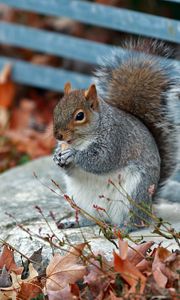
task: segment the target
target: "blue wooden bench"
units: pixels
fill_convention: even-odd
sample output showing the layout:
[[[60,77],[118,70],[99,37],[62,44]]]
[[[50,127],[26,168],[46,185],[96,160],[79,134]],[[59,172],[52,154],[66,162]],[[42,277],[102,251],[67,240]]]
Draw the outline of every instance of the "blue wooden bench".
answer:
[[[117,8],[98,4],[80,0],[0,0],[0,3],[5,4],[11,7],[26,11],[34,12],[45,15],[59,17],[65,17],[87,24],[94,25],[147,37],[160,39],[171,42],[180,43],[180,21],[138,12],[126,9]],[[20,47],[51,54],[57,56],[97,65],[99,56],[107,55],[112,46],[77,38],[67,35],[15,24],[11,24],[6,22],[0,22],[0,43]],[[64,84],[70,80],[74,88],[83,88],[88,86],[91,80],[90,76],[83,74],[66,70],[46,66],[42,66],[26,62],[21,60],[0,56],[0,70],[10,61],[12,64],[12,79],[16,82],[37,87],[59,91],[63,90]],[[178,3],[180,11],[180,0],[163,1]],[[174,179],[180,181],[180,173],[179,171]],[[174,60],[174,62],[180,69],[180,62]],[[179,112],[176,117],[179,124]]]
[[[180,42],[180,22],[176,20],[166,18],[138,12],[126,9],[117,8],[79,0],[0,0],[0,2],[13,8],[17,8],[21,10],[30,11],[45,15],[49,15],[59,17],[65,17],[87,24],[94,25],[139,35],[156,38],[178,43]],[[108,54],[112,46],[77,38],[67,35],[15,24],[11,24],[6,22],[0,22],[0,43],[20,47],[51,54],[57,56],[82,61],[87,63],[98,64],[98,57],[104,55]],[[91,77],[83,74],[62,69],[32,64],[24,61],[0,56],[0,68],[3,68],[4,65],[10,62],[13,64],[12,77],[15,82],[58,91],[62,90],[65,82],[71,81],[73,86],[77,88],[83,88],[89,85]],[[172,0],[168,2],[175,2],[180,4],[180,0]],[[180,68],[180,62],[174,62],[178,64]]]

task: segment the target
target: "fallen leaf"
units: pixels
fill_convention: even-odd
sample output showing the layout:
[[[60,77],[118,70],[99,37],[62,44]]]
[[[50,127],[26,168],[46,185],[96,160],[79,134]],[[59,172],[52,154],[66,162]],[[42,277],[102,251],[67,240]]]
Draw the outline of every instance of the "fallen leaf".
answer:
[[[1,297],[0,298],[1,299],[5,300],[3,299],[9,300],[9,299],[13,300],[17,300],[16,297],[18,291],[20,287],[21,280],[21,276],[16,274],[13,272],[11,272],[11,275],[12,283],[10,287],[2,288],[0,290],[0,296],[3,296]]]
[[[158,247],[156,250],[154,257],[154,259],[152,265],[152,270],[153,276],[155,280],[159,287],[163,288],[166,286],[168,279],[165,273],[165,269],[166,267],[164,262],[171,254],[171,252],[167,250],[168,249],[162,247]]]
[[[3,300],[17,300],[16,297],[16,291],[10,290],[12,291],[6,291],[8,292],[4,291],[1,291],[0,289],[0,299]]]
[[[5,134],[11,141],[16,147],[19,152],[26,153],[32,158],[36,158],[42,156],[50,154],[55,144],[55,139],[51,136],[48,137],[46,134],[36,132],[35,130],[31,129],[26,129],[24,130],[7,130]]]
[[[144,258],[147,252],[147,250],[149,250],[154,243],[153,241],[150,241],[148,242],[137,245],[134,245],[134,246],[128,249],[128,260],[134,264],[135,265],[139,264],[143,259],[144,261]]]
[[[10,287],[12,284],[11,278],[9,273],[7,271],[5,267],[3,267],[2,271],[1,269],[0,280],[0,288]]]
[[[24,98],[22,99],[21,100],[19,106],[13,109],[11,118],[10,127],[11,128],[12,128],[15,130],[20,129],[22,130],[30,128],[30,125],[33,121],[33,114],[35,110],[36,106],[35,102],[30,99]]]
[[[60,290],[56,291],[48,291],[48,299],[51,300],[61,300],[59,299],[68,300],[76,300],[76,299],[78,300],[79,298],[75,296],[71,293],[71,290],[70,285],[66,285],[66,287]]]
[[[43,54],[44,55],[40,54],[36,54],[32,57],[31,61],[33,64],[48,65],[53,66],[57,66],[58,61],[57,58],[51,55]]]
[[[4,107],[0,106],[0,129],[5,129],[3,128],[7,127],[9,120],[9,111]]]
[[[127,258],[128,252],[128,242],[123,240],[124,239],[120,239],[119,237],[118,241],[119,249],[119,253],[122,260],[125,260]]]
[[[179,269],[180,271],[180,251],[177,251],[173,253],[165,259],[164,263],[165,261],[165,263],[172,271],[177,272]]]
[[[42,271],[44,268],[42,264],[42,247],[35,251],[33,253],[29,258],[29,260],[27,260],[23,263],[24,269],[22,275],[22,279],[26,279],[27,277],[31,276],[31,278],[38,276],[38,272],[39,270],[42,274]],[[32,263],[29,262],[32,261]]]
[[[79,259],[83,249],[84,249],[85,245],[84,243],[75,246],[69,250],[69,253],[64,256],[57,254],[56,253],[50,262],[46,270],[47,279],[46,281],[46,285],[47,295],[49,292],[58,291],[64,288],[69,284],[74,283],[78,280],[83,278],[83,277],[86,273],[86,267],[79,263]]]
[[[42,293],[42,287],[41,283],[37,278],[38,273],[37,272],[33,267],[31,263],[29,265],[29,271],[30,275],[29,276],[26,280],[22,280],[20,275],[18,275],[13,271],[10,273],[12,281],[11,286],[5,288],[0,288],[0,295],[3,294],[4,299],[23,300],[31,300],[32,298],[33,297],[38,295]]]
[[[11,64],[6,64],[0,74],[0,84],[3,84],[7,82],[10,78],[11,71],[12,67]]]
[[[40,281],[36,279],[29,282],[21,282],[19,291],[17,293],[16,299],[19,300],[32,300],[32,298],[34,298],[43,293],[42,290],[42,286]]]
[[[112,263],[108,261],[107,260],[102,254],[97,254],[97,259],[90,259],[88,264],[87,271],[88,274],[84,276],[84,281],[88,286],[90,292],[93,299],[106,299],[104,298],[110,285],[114,282],[115,278],[115,274],[112,270]]]
[[[110,291],[110,300],[123,300],[123,298],[121,297],[116,297],[112,291]]]
[[[94,258],[89,260],[88,269],[87,267],[88,274],[84,276],[84,283],[86,283],[89,285],[96,282],[102,277],[106,277],[108,275],[106,274],[113,276],[112,267],[112,263],[106,259],[103,255],[99,254],[98,253],[97,258],[98,258],[99,255],[99,259],[95,259]]]
[[[24,281],[28,282],[29,281],[34,280],[38,277],[38,273],[34,267],[32,263],[30,263],[29,266],[29,275]]]
[[[3,248],[3,250],[0,257],[0,269],[3,269],[4,265],[9,273],[10,272],[12,271],[17,275],[22,273],[23,269],[22,267],[18,267],[15,262],[14,259],[14,251],[5,245]]]
[[[16,90],[15,84],[11,81],[10,77],[11,71],[11,65],[7,64],[0,73],[0,106],[5,108],[9,108],[12,104],[15,96]]]
[[[146,279],[144,275],[127,259],[125,259],[123,260],[115,251],[114,254],[114,268],[116,272],[119,272],[121,277],[129,284],[131,288],[131,292],[135,292],[136,291],[136,287],[140,281],[140,289],[139,287],[140,293],[143,293],[145,287]]]
[[[142,272],[146,272],[146,274],[149,273],[151,273],[151,270],[152,262],[146,259],[141,260],[138,264],[136,264],[137,269]]]

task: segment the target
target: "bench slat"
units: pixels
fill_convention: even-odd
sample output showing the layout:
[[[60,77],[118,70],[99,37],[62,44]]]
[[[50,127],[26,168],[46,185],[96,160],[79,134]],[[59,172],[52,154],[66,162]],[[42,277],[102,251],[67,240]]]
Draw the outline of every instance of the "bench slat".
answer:
[[[109,55],[110,51],[115,47],[78,38],[71,37],[63,34],[53,33],[48,31],[36,29],[30,27],[19,25],[11,24],[4,22],[0,22],[0,42],[6,44],[30,49],[52,54],[58,56],[62,56],[71,59],[80,60],[89,63],[98,64],[98,57]]]
[[[63,70],[45,66],[41,66],[25,62],[21,60],[7,58],[0,56],[0,70],[7,64],[12,63],[12,78],[15,82],[32,86],[58,91],[62,91],[66,82],[69,81],[72,83],[73,88],[87,88],[93,79],[89,76],[85,75],[75,72]]]
[[[172,2],[176,3],[180,3],[180,0],[162,0],[167,2],[171,2],[174,3]]]
[[[122,31],[157,38],[166,40],[174,42],[180,42],[180,32],[179,28],[180,24],[178,21],[162,17],[152,15],[144,13],[137,12],[126,9],[117,8],[100,4],[93,4],[86,1],[70,0],[50,0],[52,1],[44,0],[0,0],[0,2],[11,6],[17,8],[44,14],[46,15],[61,16],[66,17],[85,23],[104,27]]]
[[[12,79],[16,82],[25,84],[41,88],[49,89],[57,91],[62,91],[65,83],[69,80],[74,88],[84,88],[88,86],[93,81],[93,77],[75,72],[62,69],[45,66],[38,65],[27,62],[21,60],[9,58],[8,57],[0,56],[0,69],[2,69],[6,64],[11,63],[13,67],[12,70]],[[170,60],[179,70],[180,67],[180,61]],[[179,116],[177,116],[177,120],[179,120]]]

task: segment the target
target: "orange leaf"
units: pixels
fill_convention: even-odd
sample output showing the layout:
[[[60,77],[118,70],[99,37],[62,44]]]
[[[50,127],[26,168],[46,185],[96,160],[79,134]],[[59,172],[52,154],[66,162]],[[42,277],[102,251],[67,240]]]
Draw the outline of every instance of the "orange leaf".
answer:
[[[2,84],[0,84],[0,106],[7,108],[10,107],[13,102],[15,94],[15,86],[13,82],[10,81]]]
[[[0,106],[5,107],[10,107],[14,99],[15,95],[15,84],[10,80],[11,66],[12,65],[5,65],[5,66],[1,72],[0,75]]]
[[[42,291],[41,284],[37,279],[30,282],[22,282],[20,285],[20,289],[18,293],[17,294],[16,299],[19,300],[31,300],[31,299],[36,297],[40,294],[42,294]]]
[[[143,293],[145,286],[146,279],[144,275],[130,262],[126,259],[123,260],[116,252],[113,253],[114,257],[114,267],[115,271],[120,273],[121,276],[134,290],[140,279],[140,293]]]
[[[9,248],[5,245],[3,249],[2,253],[0,257],[0,269],[2,269],[4,265],[6,267],[7,271],[11,272],[12,270],[15,274],[19,274],[18,275],[22,273],[23,269],[22,267],[18,267],[15,262],[14,259],[14,252],[13,250]]]

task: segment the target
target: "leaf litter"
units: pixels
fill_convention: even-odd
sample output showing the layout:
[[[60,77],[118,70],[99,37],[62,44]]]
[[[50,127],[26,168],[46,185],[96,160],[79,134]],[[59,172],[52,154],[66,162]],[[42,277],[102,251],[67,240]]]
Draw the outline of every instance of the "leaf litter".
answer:
[[[44,273],[36,271],[31,262],[29,262],[28,269],[28,274],[25,279],[22,275],[26,264],[20,266],[16,264],[14,257],[14,251],[8,246],[4,244],[0,257],[0,299],[16,299],[20,300],[41,299],[57,300],[92,299],[100,300],[137,299],[143,300],[150,299],[179,299],[180,293],[179,286],[180,264],[180,251],[172,252],[165,248],[152,242],[145,242],[133,246],[129,246],[127,241],[118,237],[118,249],[113,252],[113,259],[107,260],[104,253],[95,253],[88,251],[87,242],[72,246],[64,256],[59,253],[55,253],[46,268]],[[33,254],[30,259],[35,258],[34,263],[40,264],[42,260],[40,248]]]

